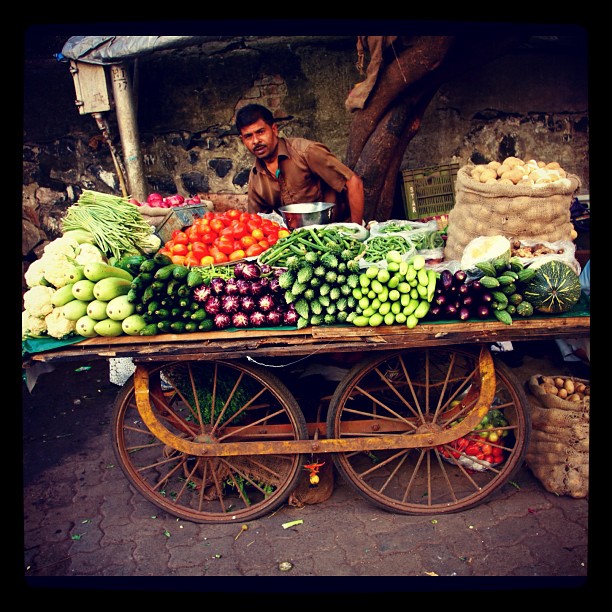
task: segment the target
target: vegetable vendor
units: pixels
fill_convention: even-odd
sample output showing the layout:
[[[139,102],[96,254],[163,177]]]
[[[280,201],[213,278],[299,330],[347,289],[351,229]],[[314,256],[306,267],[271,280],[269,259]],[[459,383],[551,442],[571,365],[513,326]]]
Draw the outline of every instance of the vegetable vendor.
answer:
[[[270,110],[260,104],[250,104],[237,111],[236,126],[244,145],[256,158],[248,180],[248,212],[271,213],[283,205],[313,202],[328,202],[336,204],[333,222],[345,221],[363,224],[364,192],[361,178],[334,156],[325,144],[302,138],[286,138],[278,136],[278,127]]]

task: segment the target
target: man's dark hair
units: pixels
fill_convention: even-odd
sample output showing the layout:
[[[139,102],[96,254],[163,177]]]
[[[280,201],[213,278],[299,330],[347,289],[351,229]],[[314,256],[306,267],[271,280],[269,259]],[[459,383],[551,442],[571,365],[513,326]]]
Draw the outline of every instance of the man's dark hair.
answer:
[[[250,104],[241,108],[236,115],[236,127],[239,133],[241,132],[243,128],[256,122],[261,119],[269,125],[273,125],[274,120],[272,112],[264,106],[257,104]]]

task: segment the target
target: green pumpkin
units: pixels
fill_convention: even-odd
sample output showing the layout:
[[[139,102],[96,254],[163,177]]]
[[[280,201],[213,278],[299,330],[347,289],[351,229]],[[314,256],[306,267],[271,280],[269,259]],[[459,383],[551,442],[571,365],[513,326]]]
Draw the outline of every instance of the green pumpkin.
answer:
[[[536,311],[549,314],[557,314],[569,311],[580,300],[581,290],[579,275],[567,264],[558,260],[549,260],[537,267],[535,274],[526,284],[523,294],[523,298],[531,303]]]

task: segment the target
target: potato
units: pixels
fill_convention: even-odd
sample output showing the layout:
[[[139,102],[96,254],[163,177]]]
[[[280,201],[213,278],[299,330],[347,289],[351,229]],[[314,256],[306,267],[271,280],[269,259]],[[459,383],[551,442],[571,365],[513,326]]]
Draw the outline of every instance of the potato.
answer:
[[[563,388],[565,383],[565,379],[561,377],[555,377],[554,380],[554,384],[559,388]]]
[[[557,162],[548,162],[545,167],[548,169],[558,169],[561,167],[559,163]]]
[[[496,184],[501,184],[514,185],[513,181],[507,178],[499,178],[496,182],[498,183]]]
[[[557,396],[560,398],[564,399],[568,397],[568,393],[566,389],[562,388],[561,387],[558,391]]]
[[[574,382],[570,379],[569,378],[565,380],[564,387],[570,396],[571,395],[575,392],[575,387]]]
[[[524,165],[524,161],[522,159],[512,156],[508,156],[502,163],[503,165],[507,165],[511,168],[513,168],[518,165]]]
[[[553,384],[548,383],[543,385],[542,388],[543,389],[545,393],[552,395],[557,395],[558,393],[558,388]]]
[[[575,385],[575,392],[580,393],[584,393],[586,388],[586,386],[584,383],[578,382]]]
[[[485,183],[492,179],[496,181],[497,179],[497,174],[495,170],[491,168],[487,168],[481,172],[479,176],[479,180],[481,183]]]
[[[501,164],[496,170],[498,177],[502,177],[502,175],[506,172],[510,171],[512,169],[508,166],[503,164]]]
[[[554,378],[549,376],[542,376],[541,379],[541,383],[544,384],[555,384],[554,382]]]
[[[576,393],[569,395],[567,398],[568,401],[575,402],[580,402],[581,400],[580,396],[577,394]]]
[[[492,161],[487,164],[487,166],[490,168],[497,170],[501,165],[502,164],[498,161]]]

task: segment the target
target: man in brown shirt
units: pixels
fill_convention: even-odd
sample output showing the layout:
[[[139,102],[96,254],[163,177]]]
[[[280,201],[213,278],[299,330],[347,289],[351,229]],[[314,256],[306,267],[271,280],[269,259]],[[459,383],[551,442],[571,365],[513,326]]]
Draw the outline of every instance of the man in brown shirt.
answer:
[[[236,118],[236,126],[246,147],[256,158],[248,180],[248,204],[249,212],[271,213],[281,206],[295,203],[328,202],[336,203],[333,221],[348,221],[361,224],[363,220],[364,200],[363,184],[361,178],[345,165],[323,144],[302,138],[286,138],[278,136],[278,127],[270,110],[258,104],[251,104],[239,109]]]

